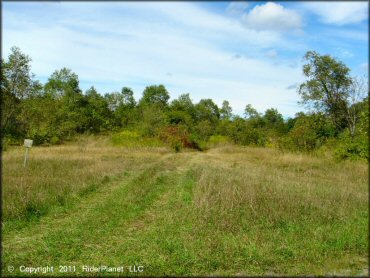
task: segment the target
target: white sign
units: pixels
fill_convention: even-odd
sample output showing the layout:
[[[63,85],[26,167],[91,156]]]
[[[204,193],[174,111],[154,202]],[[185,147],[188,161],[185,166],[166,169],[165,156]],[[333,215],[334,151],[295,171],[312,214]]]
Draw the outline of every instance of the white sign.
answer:
[[[24,147],[28,148],[32,147],[33,141],[34,140],[26,139],[24,141]]]
[[[24,162],[24,167],[26,166],[28,153],[29,148],[31,148],[33,143],[33,140],[29,139],[25,139],[24,142],[24,147],[26,147],[26,150]]]

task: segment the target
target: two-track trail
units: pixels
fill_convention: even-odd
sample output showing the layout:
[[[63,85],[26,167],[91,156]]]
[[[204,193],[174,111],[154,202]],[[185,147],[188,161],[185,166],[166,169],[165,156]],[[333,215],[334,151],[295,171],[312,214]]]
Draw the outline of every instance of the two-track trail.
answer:
[[[114,175],[94,190],[65,205],[55,206],[46,214],[31,220],[24,225],[11,225],[11,221],[3,222],[2,247],[2,269],[4,276],[29,275],[23,271],[27,268],[53,266],[54,272],[41,273],[42,267],[36,275],[74,275],[100,276],[105,275],[140,275],[149,276],[176,275],[262,275],[285,274],[297,275],[339,273],[354,274],[363,273],[367,263],[367,230],[368,222],[367,199],[367,168],[365,164],[344,163],[340,164],[308,156],[285,154],[265,149],[228,147],[204,152],[189,151],[181,153],[153,150],[117,153],[100,155],[97,148],[95,157],[111,163]],[[112,272],[87,272],[101,266],[111,267]],[[96,168],[109,175],[109,168]],[[113,271],[122,268],[123,272]]]
[[[11,264],[17,266],[54,266],[56,274],[61,274],[55,269],[56,265],[78,266],[75,273],[82,273],[82,265],[91,265],[126,266],[143,265],[148,270],[151,266],[146,264],[145,258],[157,257],[160,262],[160,253],[157,248],[165,238],[158,234],[156,228],[161,227],[154,219],[160,213],[163,206],[179,197],[186,188],[189,179],[186,173],[189,163],[186,156],[180,157],[173,154],[166,154],[159,160],[148,164],[145,169],[136,172],[129,176],[105,186],[99,190],[87,196],[71,209],[59,214],[50,214],[42,218],[36,223],[28,226],[18,231],[4,232],[3,237],[3,263],[7,265]],[[171,215],[170,221],[177,219],[179,215]]]

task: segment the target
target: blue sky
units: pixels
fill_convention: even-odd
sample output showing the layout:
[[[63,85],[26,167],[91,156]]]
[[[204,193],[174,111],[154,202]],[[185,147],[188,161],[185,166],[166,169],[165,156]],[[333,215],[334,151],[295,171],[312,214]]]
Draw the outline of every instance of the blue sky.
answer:
[[[336,57],[350,67],[352,75],[368,75],[368,2],[105,2],[3,2],[3,36],[2,41],[3,57],[7,57],[12,46],[17,46],[32,58],[32,71],[42,83],[57,69],[68,67],[78,74],[81,88],[85,90],[94,85],[101,94],[120,90],[124,85],[134,89],[136,99],[140,98],[145,87],[154,84],[164,84],[170,93],[172,99],[183,93],[189,93],[195,103],[203,98],[212,98],[219,106],[225,98],[229,101],[235,113],[242,114],[245,105],[251,103],[260,113],[271,107],[277,108],[284,116],[291,116],[304,109],[296,103],[300,99],[295,88],[305,79],[302,75],[302,58],[306,51],[313,50]]]

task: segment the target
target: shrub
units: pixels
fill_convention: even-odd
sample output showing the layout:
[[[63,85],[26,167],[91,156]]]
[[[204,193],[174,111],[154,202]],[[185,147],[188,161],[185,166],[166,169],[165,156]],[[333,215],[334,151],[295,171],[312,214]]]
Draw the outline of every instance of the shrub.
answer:
[[[369,157],[369,144],[367,139],[366,136],[359,136],[355,138],[354,139],[346,137],[341,140],[341,141],[335,150],[335,154],[334,154],[336,158],[341,160],[348,159],[352,160],[363,159],[368,159]]]
[[[250,145],[261,146],[265,146],[267,140],[265,135],[261,130],[247,126],[247,127],[238,133],[234,138],[236,139],[236,143],[238,143],[242,145]]]
[[[313,114],[309,115],[301,115],[295,119],[293,128],[288,133],[287,137],[284,137],[279,140],[279,148],[284,149],[294,150],[301,151],[311,151],[320,147],[330,138],[334,137],[335,133],[335,128],[331,122],[322,114]]]
[[[174,150],[176,153],[180,152],[182,148],[182,146],[181,142],[177,141],[176,141],[172,143],[171,146]]]
[[[50,138],[47,133],[48,132],[33,132],[27,137],[32,138],[34,146],[35,145],[41,145],[45,143],[49,142]]]
[[[189,135],[184,126],[169,126],[162,128],[160,132],[159,137],[163,142],[171,146],[171,148],[175,150],[175,152],[179,152],[184,147],[190,147],[191,145],[189,139]]]
[[[141,119],[138,126],[139,127],[141,132],[140,133],[148,137],[153,137],[158,135],[161,129],[165,126],[166,120],[165,114],[163,110],[164,109],[157,105],[144,105],[146,106],[142,107]]]
[[[137,132],[125,130],[118,133],[112,135],[112,143],[115,145],[129,145],[136,141],[138,141],[140,136]]]
[[[189,137],[190,143],[190,147],[200,151],[204,151],[208,149],[209,148],[206,141],[202,139],[197,135],[195,134],[191,134]]]
[[[210,136],[214,133],[214,129],[215,129],[211,122],[208,120],[202,120],[195,126],[194,130],[197,135],[197,137],[203,141],[207,141]]]
[[[224,145],[230,142],[230,140],[227,136],[217,135],[213,135],[209,138],[208,142],[209,146],[213,146]]]
[[[163,146],[162,142],[159,140],[155,138],[144,137],[137,132],[135,131],[125,130],[120,132],[119,132],[112,135],[111,140],[112,144],[116,146],[133,147],[156,147]]]
[[[50,144],[55,145],[57,145],[61,143],[61,141],[59,137],[55,136],[53,136],[52,138],[51,136],[50,143]]]
[[[277,144],[278,149],[283,150],[287,150],[292,151],[297,150],[297,148],[294,142],[292,137],[287,135],[279,138]]]

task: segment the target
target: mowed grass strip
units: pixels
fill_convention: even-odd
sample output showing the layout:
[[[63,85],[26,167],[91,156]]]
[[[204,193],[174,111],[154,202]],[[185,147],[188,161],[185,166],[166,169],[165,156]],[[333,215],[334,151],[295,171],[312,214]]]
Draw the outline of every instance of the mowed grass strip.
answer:
[[[130,226],[129,224],[137,218],[160,196],[171,187],[173,177],[165,173],[167,166],[159,163],[139,173],[127,183],[115,186],[114,190],[107,189],[92,196],[85,202],[60,217],[46,216],[35,226],[30,226],[24,229],[19,233],[4,234],[3,255],[3,266],[7,264],[20,265],[28,264],[33,265],[57,265],[70,264],[81,265],[102,263],[116,255],[113,251],[108,257],[104,254],[105,244],[111,238],[122,235]],[[121,237],[123,243],[127,239]],[[13,274],[22,274],[16,272]],[[122,258],[120,253],[119,258]]]
[[[128,176],[109,181],[102,189],[81,198],[81,203],[59,214],[42,216],[40,221],[19,231],[9,230],[3,235],[3,270],[10,263],[35,265],[40,264],[97,265],[143,265],[145,269],[142,275],[297,275],[348,275],[363,274],[367,264],[368,207],[367,164],[360,162],[336,162],[330,159],[298,154],[286,154],[269,149],[226,146],[203,153],[193,152],[174,154],[144,151],[140,157],[144,162],[148,158],[152,162],[135,166]]]

